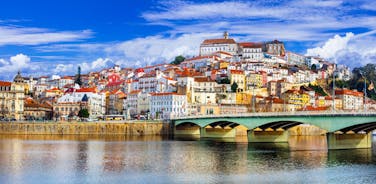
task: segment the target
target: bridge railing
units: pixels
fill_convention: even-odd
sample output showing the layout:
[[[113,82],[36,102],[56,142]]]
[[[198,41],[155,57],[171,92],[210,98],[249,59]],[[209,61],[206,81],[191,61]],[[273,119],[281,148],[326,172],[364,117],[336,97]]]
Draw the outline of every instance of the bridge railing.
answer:
[[[224,117],[222,118],[231,117],[256,117],[277,116],[321,116],[319,115],[328,116],[342,115],[357,116],[376,116],[376,112],[372,111],[371,112],[363,111],[354,112],[338,111],[322,111],[324,112],[318,111],[295,111],[293,112],[265,112],[245,113],[228,114],[212,115],[214,114],[206,115],[196,115],[192,116],[176,117],[170,119],[174,120],[187,119],[209,118],[219,118]]]

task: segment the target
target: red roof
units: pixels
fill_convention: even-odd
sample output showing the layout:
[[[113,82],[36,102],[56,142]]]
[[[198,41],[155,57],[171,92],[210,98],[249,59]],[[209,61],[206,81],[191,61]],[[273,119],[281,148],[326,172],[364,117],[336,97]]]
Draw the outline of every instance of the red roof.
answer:
[[[362,97],[363,96],[363,92],[360,92],[347,89],[342,89],[338,90],[335,90],[335,94],[338,95],[349,95]]]
[[[0,82],[0,86],[11,86],[11,82],[1,81]]]
[[[233,74],[244,74],[244,71],[240,70],[230,70],[230,73]]]
[[[196,82],[216,82],[212,80],[208,77],[195,77],[194,80]]]
[[[235,40],[233,39],[206,39],[202,44],[206,45],[211,44],[236,44]]]
[[[76,92],[89,92],[96,93],[97,91],[98,90],[94,87],[92,88],[85,88],[77,89]]]
[[[141,90],[135,90],[133,91],[132,91],[128,94],[137,94],[141,92]]]
[[[240,46],[244,48],[262,48],[262,43],[248,42],[243,42],[238,44],[240,45]]]
[[[124,81],[125,80],[119,80],[121,81],[111,82],[113,83],[109,83],[105,86],[109,87],[112,86],[117,86],[121,85]]]

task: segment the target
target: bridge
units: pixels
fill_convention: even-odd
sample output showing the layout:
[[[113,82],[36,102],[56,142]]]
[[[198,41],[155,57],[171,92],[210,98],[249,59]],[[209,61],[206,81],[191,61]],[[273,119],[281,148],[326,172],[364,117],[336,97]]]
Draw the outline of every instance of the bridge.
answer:
[[[174,135],[196,135],[202,137],[210,137],[215,138],[222,137],[235,137],[240,135],[244,135],[248,136],[248,142],[288,142],[288,129],[301,124],[308,124],[318,127],[326,132],[328,149],[341,149],[364,148],[370,148],[372,144],[372,131],[376,129],[376,112],[292,112],[272,113],[255,113],[224,115],[213,115],[195,116],[181,117],[172,119],[174,126]]]

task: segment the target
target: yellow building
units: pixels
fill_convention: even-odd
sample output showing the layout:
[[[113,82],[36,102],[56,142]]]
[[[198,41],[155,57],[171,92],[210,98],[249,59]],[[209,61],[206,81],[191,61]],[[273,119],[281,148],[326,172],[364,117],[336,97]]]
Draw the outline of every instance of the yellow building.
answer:
[[[1,119],[14,120],[22,120],[23,118],[24,106],[24,100],[25,86],[23,82],[23,79],[19,71],[16,77],[15,76],[14,82],[8,82],[0,81],[0,117]]]
[[[252,73],[249,73],[246,77],[246,84],[247,90],[252,90],[252,88],[259,88],[263,87],[263,75],[260,73],[250,72]]]
[[[229,65],[229,62],[225,61],[220,61],[219,64],[219,68],[222,69],[227,69]]]
[[[238,91],[245,91],[246,87],[245,89],[246,84],[245,86],[246,83],[244,71],[240,70],[230,70],[229,76],[230,80],[230,84],[236,83],[238,86]]]
[[[301,91],[295,90],[289,90],[285,92],[283,96],[284,100],[285,100],[290,104],[296,105],[296,108],[299,109],[305,108],[306,106],[310,105],[310,95],[307,93]]]
[[[220,113],[220,107],[218,105],[212,104],[213,105],[207,104],[204,104],[200,105],[198,109],[198,113],[201,115],[219,115]]]
[[[238,92],[240,93],[236,93],[236,104],[247,105],[251,105],[252,99],[252,95],[251,93],[243,92]]]

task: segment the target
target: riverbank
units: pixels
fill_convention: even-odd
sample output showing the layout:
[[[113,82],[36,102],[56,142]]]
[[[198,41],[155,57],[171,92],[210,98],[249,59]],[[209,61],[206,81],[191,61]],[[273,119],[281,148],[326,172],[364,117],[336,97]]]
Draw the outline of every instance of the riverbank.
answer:
[[[170,135],[172,131],[171,126],[169,123],[161,121],[135,121],[131,122],[46,122],[0,122],[0,134],[8,134],[21,135],[25,134],[30,135],[127,135],[131,136],[150,135]]]

